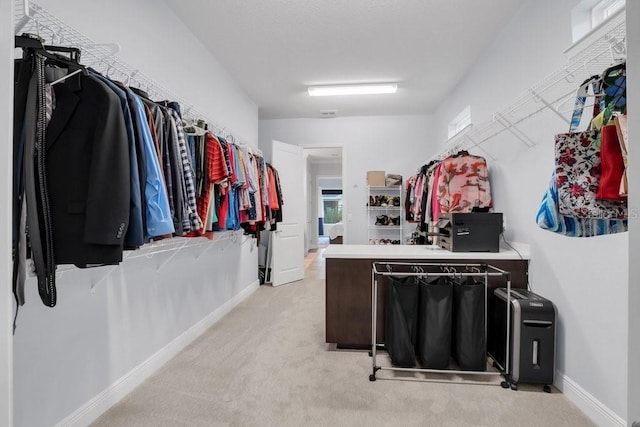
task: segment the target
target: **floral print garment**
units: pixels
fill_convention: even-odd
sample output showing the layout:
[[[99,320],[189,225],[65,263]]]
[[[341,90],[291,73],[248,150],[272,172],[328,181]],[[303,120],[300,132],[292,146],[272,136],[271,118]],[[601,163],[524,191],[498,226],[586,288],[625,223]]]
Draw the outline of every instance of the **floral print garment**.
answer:
[[[466,213],[471,212],[474,207],[492,207],[492,202],[487,168],[485,159],[481,157],[467,154],[463,154],[457,157],[450,157],[443,160],[440,169],[440,173],[438,181],[438,191],[437,195],[441,213]]]

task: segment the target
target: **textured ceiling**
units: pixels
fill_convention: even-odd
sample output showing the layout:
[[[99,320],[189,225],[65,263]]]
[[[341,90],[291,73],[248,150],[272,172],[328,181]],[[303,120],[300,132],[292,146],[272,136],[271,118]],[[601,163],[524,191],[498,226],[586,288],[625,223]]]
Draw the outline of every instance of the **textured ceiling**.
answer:
[[[411,114],[431,113],[460,80],[506,21],[525,0],[318,0],[166,0],[172,9],[225,67],[257,104],[261,119],[305,117],[320,117],[320,110],[337,109],[337,116]],[[310,98],[306,91],[307,85],[398,81],[398,93],[394,95],[371,95],[355,97]]]

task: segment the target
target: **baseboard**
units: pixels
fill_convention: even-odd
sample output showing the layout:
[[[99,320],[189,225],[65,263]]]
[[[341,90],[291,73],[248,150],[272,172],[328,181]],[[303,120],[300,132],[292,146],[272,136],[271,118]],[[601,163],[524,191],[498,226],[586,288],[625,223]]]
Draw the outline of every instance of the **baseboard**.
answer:
[[[625,427],[627,425],[626,421],[568,377],[561,372],[557,372],[555,386],[573,403],[593,421],[599,426]]]
[[[55,426],[85,426],[96,420],[102,414],[141,384],[171,359],[244,300],[260,287],[260,282],[256,280],[235,296],[183,333],[103,391],[60,422]]]

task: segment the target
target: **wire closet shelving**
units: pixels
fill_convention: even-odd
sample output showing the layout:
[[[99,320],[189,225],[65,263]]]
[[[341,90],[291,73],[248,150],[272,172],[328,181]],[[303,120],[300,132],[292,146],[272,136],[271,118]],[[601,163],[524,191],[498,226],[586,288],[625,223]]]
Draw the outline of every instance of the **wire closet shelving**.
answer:
[[[27,33],[34,34],[43,39],[45,44],[56,45],[63,45],[80,49],[82,61],[104,75],[114,78],[120,78],[127,84],[136,86],[148,93],[151,98],[174,101],[181,105],[183,117],[195,120],[203,119],[213,133],[239,145],[248,146],[247,142],[226,127],[207,117],[182,98],[174,94],[132,65],[119,58],[117,54],[120,50],[120,45],[116,43],[98,43],[55,16],[33,1],[27,0],[14,0],[14,35]],[[161,271],[182,249],[193,248],[199,251],[195,258],[199,258],[214,247],[223,251],[228,245],[237,243],[244,244],[248,239],[242,239],[242,231],[217,232],[214,239],[177,237],[148,243],[136,251],[124,251],[123,262],[138,259],[149,259],[157,255],[164,254],[168,256],[157,267],[157,271]],[[110,276],[118,266],[98,267],[104,272],[91,285],[92,290]],[[58,267],[56,274],[58,279],[69,272],[78,271],[76,267],[68,265]],[[251,150],[261,154],[259,149],[251,146]]]
[[[201,119],[206,122],[213,133],[237,144],[247,146],[247,141],[226,127],[197,110],[193,105],[170,91],[134,66],[124,61],[116,55],[120,50],[120,45],[116,43],[98,43],[55,16],[33,1],[27,0],[15,0],[14,23],[14,34],[19,35],[25,33],[35,34],[44,39],[46,44],[72,46],[80,49],[83,62],[105,75],[122,79],[125,83],[139,87],[149,94],[152,99],[158,99],[174,101],[182,105],[182,116],[195,120]],[[255,147],[251,149],[260,152]]]
[[[443,148],[430,159],[440,159],[464,149],[478,148],[492,159],[496,159],[481,145],[504,132],[508,132],[529,148],[536,146],[536,142],[520,129],[519,124],[548,108],[569,125],[570,121],[562,107],[572,100],[580,83],[593,74],[598,74],[611,65],[626,59],[626,11],[622,9],[600,27],[588,34],[566,51],[568,58],[566,63],[522,94],[510,104],[494,113],[490,119],[477,125],[471,125],[448,140]]]

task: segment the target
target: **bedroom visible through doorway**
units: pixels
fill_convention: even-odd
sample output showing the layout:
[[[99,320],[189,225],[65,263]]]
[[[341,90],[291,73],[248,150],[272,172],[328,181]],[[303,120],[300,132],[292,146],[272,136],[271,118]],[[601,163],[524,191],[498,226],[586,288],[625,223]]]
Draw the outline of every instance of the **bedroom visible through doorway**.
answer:
[[[304,153],[307,160],[307,194],[308,212],[307,235],[308,250],[325,247],[331,244],[342,244],[346,233],[346,224],[344,220],[346,216],[346,196],[343,191],[342,147],[332,147],[330,148],[305,148]]]

